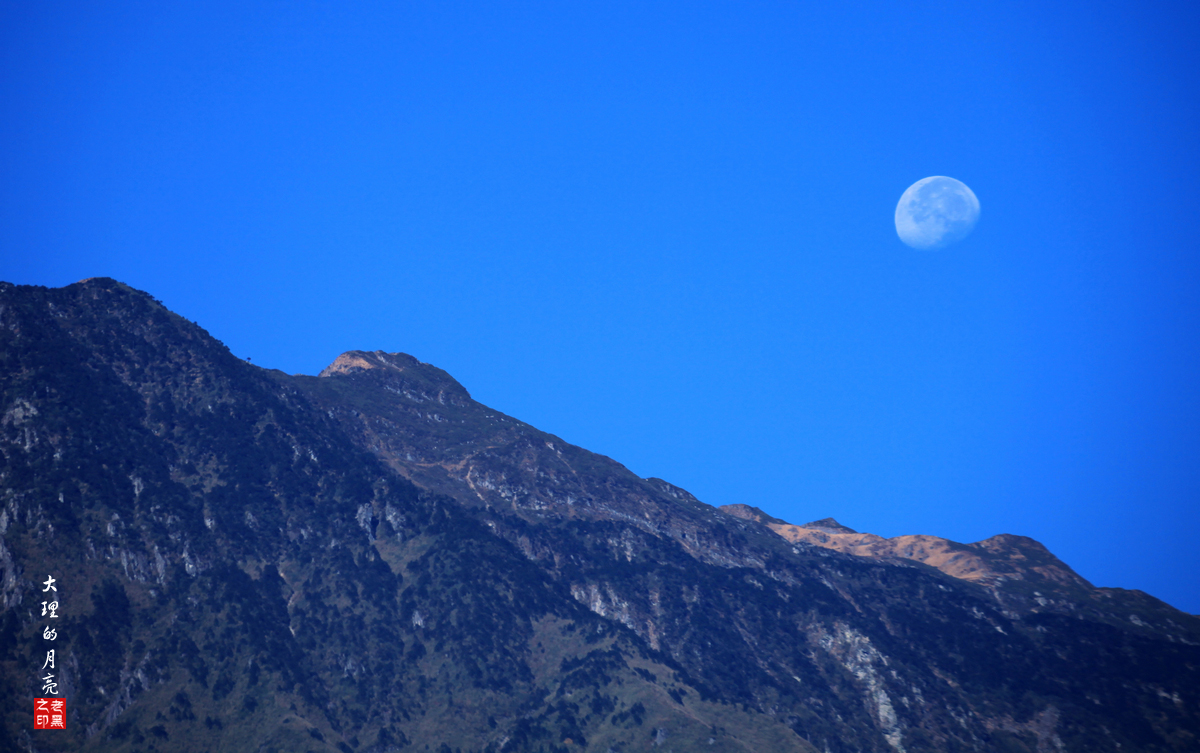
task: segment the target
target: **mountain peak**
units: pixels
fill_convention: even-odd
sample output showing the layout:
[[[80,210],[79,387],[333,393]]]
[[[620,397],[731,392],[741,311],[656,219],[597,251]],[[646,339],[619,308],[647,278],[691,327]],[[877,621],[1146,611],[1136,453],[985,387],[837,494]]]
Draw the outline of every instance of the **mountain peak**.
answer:
[[[958,579],[994,585],[1007,580],[1023,580],[1091,590],[1093,586],[1051,553],[1044,545],[1029,537],[1007,534],[1001,534],[979,542],[965,544],[929,535],[905,535],[887,538],[868,533],[861,533],[840,524],[832,517],[800,525],[793,525],[764,515],[759,521],[792,543],[804,543],[859,556],[886,560],[899,558],[922,562]]]
[[[807,523],[800,526],[802,528],[819,530],[828,533],[851,534],[857,534],[858,532],[839,523],[833,517],[828,517],[823,519]]]
[[[408,354],[400,353],[386,353],[382,351],[369,352],[358,350],[351,350],[340,355],[328,366],[317,375],[321,377],[327,377],[339,374],[350,374],[372,369],[388,369],[401,372],[411,368],[418,368],[424,364]]]
[[[759,508],[749,505],[739,503],[723,505],[718,508],[720,511],[737,518],[767,525],[786,525],[786,522],[780,519],[772,517]]]
[[[443,392],[464,398],[470,399],[469,391],[442,369],[423,362],[408,354],[397,352],[351,350],[342,354],[317,375],[321,378],[361,375],[367,373],[388,379],[399,377],[403,382],[415,384],[435,393]]]
[[[106,288],[118,286],[123,287],[130,287],[112,278],[104,276],[84,278],[76,282],[75,285],[93,286]]]

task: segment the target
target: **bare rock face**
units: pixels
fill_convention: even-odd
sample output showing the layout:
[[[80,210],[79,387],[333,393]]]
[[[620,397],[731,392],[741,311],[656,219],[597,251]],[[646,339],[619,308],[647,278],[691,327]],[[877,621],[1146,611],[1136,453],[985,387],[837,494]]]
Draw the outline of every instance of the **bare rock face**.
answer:
[[[402,394],[407,390],[410,397],[414,397],[419,401],[435,401],[445,405],[448,397],[453,405],[471,397],[465,388],[444,371],[436,367],[419,361],[413,357],[402,353],[347,351],[319,373],[319,377],[356,374],[376,369],[376,375]]]
[[[795,527],[748,504],[714,508],[666,480],[640,478],[621,465],[482,405],[444,371],[403,354],[351,350],[314,378],[254,368],[148,295],[99,277],[59,289],[0,286],[0,750],[477,751],[671,750],[914,753],[929,751],[1194,751],[1200,738],[1200,621],[1138,592],[1092,587],[1033,540],[1006,534],[968,545],[928,536],[881,537],[858,533],[830,518]],[[61,579],[60,685],[72,714],[67,731],[52,740],[28,731],[42,621],[35,608],[46,572]]]
[[[809,544],[853,555],[883,559],[903,558],[928,565],[956,578],[992,586],[1012,579],[1091,589],[1092,585],[1049,552],[1042,544],[1028,537],[1003,534],[975,543],[964,544],[929,535],[905,535],[887,539],[870,533],[860,533],[839,524],[832,517],[811,523],[796,526],[775,519],[765,525],[790,542]]]
[[[869,533],[860,533],[839,523],[831,517],[799,525],[794,525],[768,515],[754,506],[736,504],[719,507],[724,514],[764,525],[789,542],[816,546],[852,555],[886,561],[909,560],[933,567],[953,577],[993,587],[1013,580],[1094,591],[1093,586],[1047,550],[1042,544],[1028,537],[1001,534],[979,542],[964,544],[930,535],[904,535],[888,539]]]

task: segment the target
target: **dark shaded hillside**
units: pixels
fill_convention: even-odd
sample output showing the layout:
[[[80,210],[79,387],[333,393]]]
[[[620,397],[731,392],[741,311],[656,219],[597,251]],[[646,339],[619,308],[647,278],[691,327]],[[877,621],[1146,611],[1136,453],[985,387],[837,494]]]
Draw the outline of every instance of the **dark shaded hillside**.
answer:
[[[580,607],[563,587],[449,501],[426,496],[345,440],[327,418],[264,373],[241,362],[203,332],[135,291],[108,280],[94,280],[61,290],[3,289],[3,519],[3,750],[385,750],[432,743],[466,749],[560,749],[566,739],[632,743],[669,724],[679,739],[712,736],[711,726],[683,713],[667,694],[672,673],[630,636]],[[61,584],[60,678],[70,712],[67,733],[32,732],[32,704],[41,657],[38,580],[53,572]],[[745,749],[719,734],[722,749]]]
[[[0,712],[0,750],[181,751],[589,750],[888,751],[1195,750],[1200,724],[1200,622],[1146,597],[1111,596],[1120,608],[1100,608],[1091,592],[1059,592],[1038,602],[1015,586],[973,583],[905,559],[877,560],[786,541],[760,522],[727,515],[663,481],[640,479],[619,465],[479,405],[446,373],[401,354],[347,353],[322,378],[286,376],[244,364],[201,329],[119,282],[98,278],[55,290],[0,285]],[[60,580],[59,681],[70,712],[67,732],[32,731],[32,703],[44,654],[41,582],[50,573]]]

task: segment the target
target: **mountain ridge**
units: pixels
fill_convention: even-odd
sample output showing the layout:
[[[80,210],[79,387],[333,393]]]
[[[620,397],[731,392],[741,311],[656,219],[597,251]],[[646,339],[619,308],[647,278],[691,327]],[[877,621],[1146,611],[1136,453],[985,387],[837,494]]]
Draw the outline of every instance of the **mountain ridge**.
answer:
[[[736,517],[761,523],[789,542],[810,544],[845,553],[880,559],[903,558],[930,565],[958,579],[995,584],[1011,578],[1033,581],[1044,581],[1087,589],[1096,588],[1076,573],[1039,542],[1029,537],[1011,534],[1000,534],[975,542],[965,544],[926,534],[911,534],[886,538],[873,534],[854,531],[830,517],[797,526],[770,516],[758,509],[747,505],[726,505],[718,508]]]
[[[641,479],[624,467],[478,403],[447,373],[409,357],[355,350],[324,376],[292,376],[250,365],[146,294],[103,277],[55,290],[0,284],[0,636],[0,748],[19,750],[151,751],[259,750],[263,751],[536,750],[895,751],[1192,750],[1200,735],[1200,621],[1146,595],[1071,581],[956,577],[894,548],[861,554],[780,535],[780,519],[729,514],[660,479]],[[35,608],[44,572],[56,572],[63,588],[62,684],[70,711],[66,734],[30,731],[41,623]],[[974,553],[1000,559],[1036,553],[1020,540],[1003,539]],[[805,536],[862,537],[828,519],[797,527]]]
[[[923,533],[886,539],[872,534],[861,534],[828,518],[801,525],[790,524],[748,504],[721,505],[718,510],[737,518],[761,523],[790,543],[813,545],[849,554],[892,560],[899,558],[928,564],[956,578],[995,584],[1014,578],[1033,581],[1048,581],[1090,589],[1094,587],[1033,539],[1004,533],[972,544],[963,544]],[[400,383],[383,387],[411,399],[415,396],[402,372],[412,368],[432,370],[437,379],[421,378],[421,383],[453,385],[457,396],[472,402],[467,391],[453,377],[405,353],[348,351],[319,373],[320,378],[361,375],[371,368],[399,374]],[[483,501],[493,485],[486,479],[482,489],[472,481],[477,453],[499,447],[504,440],[496,439],[481,449],[472,447],[469,453],[448,444],[445,449],[453,458],[436,463],[451,477],[468,485],[472,494],[454,493],[448,484],[424,481],[469,504],[471,494]],[[402,440],[381,437],[366,427],[365,412],[346,419],[349,424],[358,424],[363,443],[370,446],[408,478],[423,477]],[[579,449],[507,416],[480,405],[500,422],[511,422],[512,428],[525,427],[542,439],[559,460],[563,458],[562,448]],[[622,466],[612,472],[625,472],[628,483],[649,482],[659,490],[673,489],[667,496],[700,504],[693,495],[660,479],[640,479]],[[540,510],[563,512],[561,505],[555,503],[553,494],[544,489],[532,491]],[[539,469],[554,465],[555,459],[532,443],[525,451],[543,456],[536,464]],[[500,496],[515,505],[513,497],[530,489],[519,486],[500,490]],[[579,500],[593,500],[596,495],[583,491],[577,498],[567,491],[566,506],[571,508]],[[417,400],[446,403],[444,394],[416,392]],[[444,423],[440,414],[426,415],[427,420]],[[326,404],[331,411],[339,410],[331,404]],[[1039,565],[1022,566],[1035,560]],[[376,414],[375,420],[389,420]],[[461,408],[467,404],[451,401]]]

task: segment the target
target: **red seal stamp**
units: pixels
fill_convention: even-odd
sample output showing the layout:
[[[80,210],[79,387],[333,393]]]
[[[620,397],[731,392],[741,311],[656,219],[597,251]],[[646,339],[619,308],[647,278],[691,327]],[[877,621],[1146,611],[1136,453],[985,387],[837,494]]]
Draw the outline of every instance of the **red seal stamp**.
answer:
[[[58,698],[35,698],[34,729],[65,729],[65,700]]]

